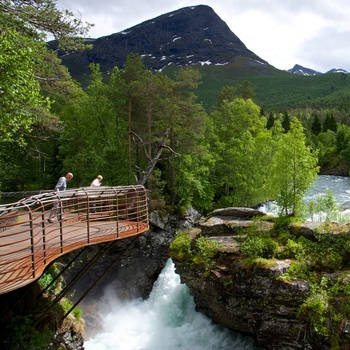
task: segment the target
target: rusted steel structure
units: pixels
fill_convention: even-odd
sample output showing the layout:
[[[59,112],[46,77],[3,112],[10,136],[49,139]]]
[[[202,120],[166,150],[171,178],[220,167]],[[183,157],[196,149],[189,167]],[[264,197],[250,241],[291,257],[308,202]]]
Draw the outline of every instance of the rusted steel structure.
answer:
[[[129,237],[143,233],[149,229],[147,195],[144,186],[135,186],[102,187],[95,188],[91,187],[72,189],[57,193],[53,192],[34,195],[10,204],[0,205],[0,295],[26,285],[38,279],[49,264],[60,256],[76,249],[86,246]],[[47,221],[51,211],[56,215],[52,222]]]

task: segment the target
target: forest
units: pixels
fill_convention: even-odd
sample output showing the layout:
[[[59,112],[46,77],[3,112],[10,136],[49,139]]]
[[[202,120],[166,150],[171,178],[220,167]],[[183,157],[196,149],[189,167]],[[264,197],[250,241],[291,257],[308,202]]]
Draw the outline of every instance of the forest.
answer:
[[[279,110],[261,108],[256,100],[254,84],[250,81],[225,86],[217,92],[217,99],[209,108],[205,108],[198,98],[198,90],[201,83],[201,72],[194,66],[177,69],[171,76],[147,69],[139,55],[130,53],[122,69],[114,68],[106,77],[96,63],[91,65],[87,85],[83,87],[73,79],[57,57],[57,53],[46,47],[47,34],[53,35],[64,51],[90,49],[81,39],[92,26],[68,11],[59,11],[52,0],[28,1],[0,1],[0,94],[1,102],[0,143],[0,188],[2,192],[52,189],[58,178],[69,171],[75,175],[70,187],[88,186],[98,174],[103,174],[103,186],[144,184],[148,191],[152,209],[162,208],[181,214],[191,205],[201,213],[224,206],[254,206],[267,200],[277,200],[284,214],[297,214],[301,199],[320,173],[334,174],[348,176],[350,168],[350,125],[347,109],[340,105],[336,108],[317,106]]]

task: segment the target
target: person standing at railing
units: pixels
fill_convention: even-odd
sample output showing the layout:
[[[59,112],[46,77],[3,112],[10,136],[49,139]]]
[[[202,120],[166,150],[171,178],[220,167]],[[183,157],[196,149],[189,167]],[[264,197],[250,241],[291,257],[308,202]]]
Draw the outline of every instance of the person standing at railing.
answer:
[[[67,186],[67,182],[71,181],[73,178],[73,174],[71,173],[67,173],[66,176],[60,177],[54,189],[54,192],[60,192],[65,191]],[[51,209],[48,221],[49,223],[53,223],[53,219],[57,214],[58,218],[58,222],[59,221],[63,220],[62,213],[62,209],[59,201],[54,204],[52,209]]]
[[[93,187],[99,187],[101,185],[103,178],[101,175],[98,175],[97,178],[95,178],[92,182],[90,186]]]
[[[90,186],[93,187],[100,187],[101,184],[103,179],[103,176],[99,175],[92,181]],[[92,206],[91,212],[94,213],[96,212],[96,203],[93,203]]]

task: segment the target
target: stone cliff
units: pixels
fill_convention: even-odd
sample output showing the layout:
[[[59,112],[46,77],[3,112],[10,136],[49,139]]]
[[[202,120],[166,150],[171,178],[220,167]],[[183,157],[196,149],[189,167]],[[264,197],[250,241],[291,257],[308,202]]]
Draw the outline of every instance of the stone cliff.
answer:
[[[170,252],[181,280],[190,288],[198,310],[212,318],[216,323],[237,331],[252,334],[256,337],[258,345],[266,349],[349,349],[349,294],[348,287],[349,275],[347,270],[349,261],[348,236],[349,228],[347,224],[298,223],[290,223],[283,225],[264,220],[263,213],[252,209],[240,208],[228,208],[214,211],[207,220],[200,223],[197,228],[181,233],[170,247]]]

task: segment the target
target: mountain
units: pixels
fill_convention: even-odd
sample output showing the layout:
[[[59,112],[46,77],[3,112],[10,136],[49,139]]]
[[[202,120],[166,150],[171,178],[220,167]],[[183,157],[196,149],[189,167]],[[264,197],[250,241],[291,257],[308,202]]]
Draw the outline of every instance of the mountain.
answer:
[[[312,76],[322,74],[322,73],[315,70],[309,69],[311,68],[306,68],[297,64],[293,67],[293,68],[288,70],[288,72],[299,75],[308,76]],[[345,70],[340,68],[334,68],[330,70],[325,73],[349,73]]]
[[[68,67],[73,77],[78,78],[89,72],[88,65],[93,62],[100,64],[101,70],[105,72],[116,66],[121,68],[125,62],[127,55],[134,52],[141,56],[148,69],[161,70],[169,65],[182,66],[191,64],[212,65],[224,65],[236,58],[242,57],[253,65],[263,66],[269,64],[248,49],[241,41],[209,6],[199,5],[198,6],[186,7],[160,16],[114,34],[88,41],[93,44],[93,49],[83,52],[74,52],[67,54],[61,54],[62,63]],[[55,48],[55,42],[49,42],[50,47]]]
[[[329,73],[348,73],[347,71],[341,68],[334,68],[328,71],[326,72]]]
[[[307,76],[311,76],[321,74],[323,73],[307,68],[306,68],[297,64],[293,67],[293,68],[288,70],[288,72],[299,75]]]

